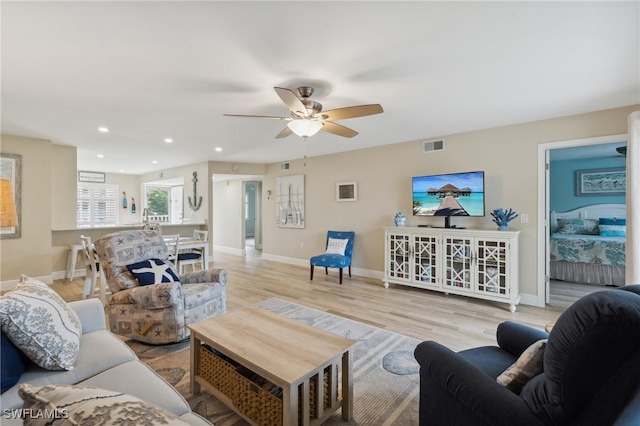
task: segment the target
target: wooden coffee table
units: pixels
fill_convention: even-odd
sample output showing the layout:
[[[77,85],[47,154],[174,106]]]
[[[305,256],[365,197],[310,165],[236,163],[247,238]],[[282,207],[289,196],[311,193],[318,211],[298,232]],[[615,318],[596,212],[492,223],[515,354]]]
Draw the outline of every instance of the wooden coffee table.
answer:
[[[218,375],[206,376],[203,356],[211,357],[201,345],[204,343],[244,367],[248,369],[282,389],[282,425],[313,425],[320,424],[341,407],[343,420],[350,420],[353,415],[353,386],[351,349],[356,342],[255,307],[247,307],[231,311],[230,313],[188,325],[191,332],[191,392],[198,395],[201,385],[253,425],[257,422],[237,407],[233,396],[228,395],[212,383],[217,381]],[[338,370],[340,363],[342,372],[341,396],[338,391]],[[308,407],[311,399],[313,410]],[[226,393],[235,393],[227,389]]]

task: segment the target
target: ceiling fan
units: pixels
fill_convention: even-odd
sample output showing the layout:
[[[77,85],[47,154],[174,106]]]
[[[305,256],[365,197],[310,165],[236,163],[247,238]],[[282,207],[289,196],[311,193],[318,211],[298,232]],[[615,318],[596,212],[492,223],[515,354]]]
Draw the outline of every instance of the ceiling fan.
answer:
[[[382,113],[383,109],[381,105],[377,104],[362,105],[340,108],[326,111],[322,111],[322,104],[309,99],[315,90],[311,87],[304,86],[297,88],[298,95],[290,89],[278,87],[273,87],[277,94],[288,108],[290,113],[290,117],[226,114],[224,116],[273,119],[288,121],[287,127],[278,134],[275,138],[284,138],[294,133],[305,140],[320,130],[343,137],[351,138],[359,134],[355,131],[332,121],[360,117]]]

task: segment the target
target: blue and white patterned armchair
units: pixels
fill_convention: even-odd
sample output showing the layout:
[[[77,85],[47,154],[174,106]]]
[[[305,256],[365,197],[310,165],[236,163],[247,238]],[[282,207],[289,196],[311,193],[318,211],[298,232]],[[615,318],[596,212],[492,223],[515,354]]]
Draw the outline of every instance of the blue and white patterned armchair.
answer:
[[[343,274],[343,268],[348,267],[348,273],[351,278],[351,267],[353,247],[354,245],[355,233],[351,231],[330,231],[327,232],[326,247],[325,253],[311,257],[310,262],[310,280],[313,280],[314,270],[315,266],[325,267],[325,273],[328,274],[328,268],[339,268],[339,283],[342,284]]]
[[[155,344],[162,344],[176,342],[186,339],[190,334],[186,325],[225,313],[226,309],[226,291],[227,271],[223,269],[211,269],[180,275],[179,281],[142,285],[126,266],[152,259],[159,259],[166,263],[169,257],[169,252],[163,238],[157,231],[135,230],[111,233],[96,240],[94,245],[112,295],[107,302],[107,310],[110,328],[113,333],[144,342]]]

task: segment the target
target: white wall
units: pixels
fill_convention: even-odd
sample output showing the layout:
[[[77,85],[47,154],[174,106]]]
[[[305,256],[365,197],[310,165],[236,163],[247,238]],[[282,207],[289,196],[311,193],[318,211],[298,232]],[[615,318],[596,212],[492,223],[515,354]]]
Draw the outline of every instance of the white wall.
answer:
[[[496,229],[488,212],[498,208],[512,208],[518,212],[528,214],[528,224],[522,224],[518,219],[510,224],[510,229],[520,230],[520,290],[532,298],[537,298],[537,236],[537,145],[543,143],[623,133],[627,131],[627,115],[639,106],[632,106],[599,112],[445,136],[445,151],[422,153],[422,141],[407,142],[317,157],[308,158],[306,168],[301,160],[292,162],[292,169],[285,174],[305,174],[306,228],[301,230],[280,228],[275,225],[276,201],[265,199],[268,189],[275,193],[277,176],[285,175],[279,171],[279,164],[269,164],[263,182],[264,255],[302,264],[311,256],[322,252],[327,229],[352,230],[356,232],[353,267],[366,275],[377,276],[384,268],[383,227],[393,225],[393,215],[400,210],[407,215],[409,225],[425,224],[442,225],[443,218],[415,218],[411,216],[411,177],[418,175],[485,170],[486,218],[454,218],[452,223],[472,228]],[[335,183],[358,181],[358,202],[343,203],[335,201]],[[426,136],[425,140],[438,138]]]
[[[239,180],[234,180],[214,181],[213,186],[213,224],[214,248],[220,249],[234,253],[240,253],[244,250],[243,229],[243,219],[242,215],[243,209],[243,181]]]
[[[511,228],[522,230],[520,278],[522,292],[536,295],[537,270],[537,146],[541,143],[627,133],[627,115],[640,106],[634,106],[505,127],[446,136],[445,151],[428,154],[421,153],[421,140],[307,159],[306,168],[301,160],[293,161],[289,174],[305,174],[307,227],[303,230],[278,228],[275,224],[275,198],[265,199],[268,190],[275,194],[276,177],[281,175],[278,165],[241,164],[238,172],[233,171],[231,163],[209,162],[168,170],[166,177],[185,176],[185,196],[192,192],[189,182],[193,171],[198,169],[198,194],[203,196],[203,205],[209,222],[214,224],[212,239],[216,238],[216,245],[241,250],[243,246],[241,207],[242,184],[229,182],[229,192],[217,186],[213,190],[209,179],[215,173],[263,175],[263,249],[265,254],[306,262],[310,256],[322,252],[326,229],[353,229],[357,235],[354,257],[354,270],[383,271],[383,226],[391,225],[394,212],[402,211],[409,216],[409,224],[417,224],[418,220],[411,217],[410,178],[415,175],[472,170],[486,170],[487,211],[500,207],[511,207],[520,213],[529,213],[529,224],[514,223]],[[42,277],[62,268],[66,251],[52,246],[52,228],[65,225],[68,218],[57,214],[75,205],[76,158],[68,148],[53,147],[50,141],[2,135],[2,152],[23,154],[23,238],[0,240],[0,281],[17,279],[21,273]],[[335,182],[358,181],[358,201],[351,203],[335,202]],[[480,219],[455,219],[460,226],[494,228],[488,216]],[[159,179],[155,173],[140,177],[140,183]],[[420,223],[440,224],[442,219],[421,218]],[[437,138],[425,128],[425,139]]]
[[[21,238],[0,240],[0,280],[17,279],[23,274],[47,280],[51,269],[51,253],[52,199],[57,193],[51,183],[52,169],[52,147],[50,141],[39,139],[2,135],[1,140],[2,153],[22,155],[22,210],[21,221],[22,233]]]

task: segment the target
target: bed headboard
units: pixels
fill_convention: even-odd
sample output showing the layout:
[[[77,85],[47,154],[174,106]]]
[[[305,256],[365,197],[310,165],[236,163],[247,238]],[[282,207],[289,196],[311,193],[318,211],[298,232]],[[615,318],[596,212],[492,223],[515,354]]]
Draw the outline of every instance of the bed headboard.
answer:
[[[598,219],[602,217],[619,218],[626,218],[626,204],[597,204],[586,206],[565,212],[556,212],[552,211],[550,216],[551,222],[551,228],[552,230],[557,228],[557,219],[562,218]]]

